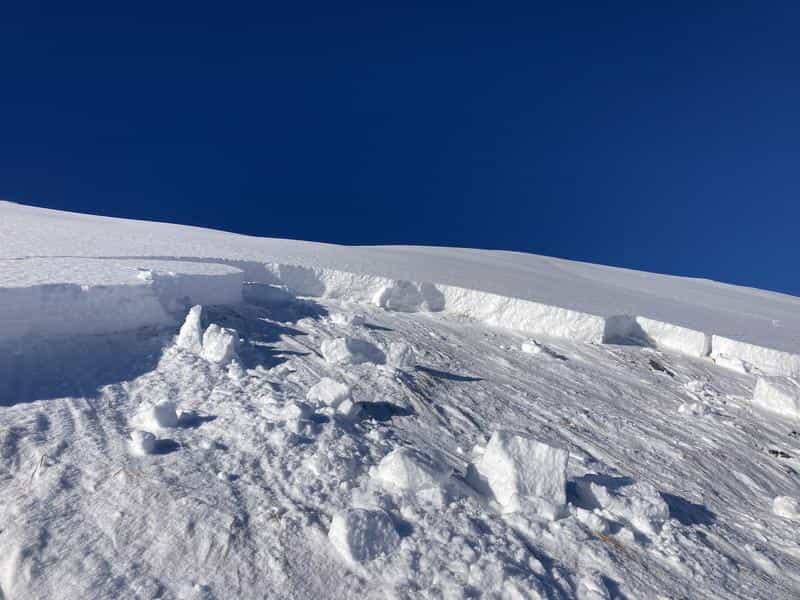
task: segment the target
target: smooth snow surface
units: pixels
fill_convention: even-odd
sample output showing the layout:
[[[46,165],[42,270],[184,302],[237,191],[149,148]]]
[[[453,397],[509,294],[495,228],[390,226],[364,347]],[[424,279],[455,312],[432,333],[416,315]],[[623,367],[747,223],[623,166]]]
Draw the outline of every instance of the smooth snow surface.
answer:
[[[509,253],[427,248],[352,248],[246,237],[192,228],[75,215],[0,203],[0,599],[197,598],[309,598],[786,599],[800,597],[800,474],[800,424],[795,411],[799,320],[797,299],[755,290]]]

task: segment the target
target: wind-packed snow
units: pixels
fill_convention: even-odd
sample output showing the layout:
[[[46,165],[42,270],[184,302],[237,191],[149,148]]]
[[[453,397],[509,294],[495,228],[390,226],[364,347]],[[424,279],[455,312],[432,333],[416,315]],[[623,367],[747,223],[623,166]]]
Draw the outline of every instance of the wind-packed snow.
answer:
[[[402,247],[356,248],[254,238],[184,227],[85,216],[0,204],[0,598],[288,598],[786,599],[800,597],[800,423],[797,412],[798,299],[768,292],[504,252]]]

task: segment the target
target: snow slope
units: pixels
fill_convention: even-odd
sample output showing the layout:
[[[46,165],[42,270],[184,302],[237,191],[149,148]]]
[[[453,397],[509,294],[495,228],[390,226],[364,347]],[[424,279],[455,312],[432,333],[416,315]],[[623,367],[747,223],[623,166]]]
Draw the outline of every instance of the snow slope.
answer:
[[[19,270],[41,273],[38,278],[61,284],[58,268],[41,272],[41,265],[19,266],[7,260],[37,257],[127,257],[221,263],[240,268],[248,281],[284,284],[300,295],[372,300],[387,287],[401,288],[393,291],[402,310],[450,310],[520,330],[598,341],[633,337],[647,343],[696,355],[724,355],[774,375],[800,374],[800,298],[695,279],[664,276],[517,253],[460,249],[413,247],[350,247],[286,240],[249,237],[190,227],[79,215],[0,202],[0,281],[4,287],[26,285],[24,277],[16,284]]]
[[[0,203],[0,598],[735,598],[794,598],[800,596],[800,545],[797,534],[800,491],[800,384],[796,380],[798,300],[781,294],[511,253],[429,248],[353,248],[242,236],[186,227],[83,216]]]

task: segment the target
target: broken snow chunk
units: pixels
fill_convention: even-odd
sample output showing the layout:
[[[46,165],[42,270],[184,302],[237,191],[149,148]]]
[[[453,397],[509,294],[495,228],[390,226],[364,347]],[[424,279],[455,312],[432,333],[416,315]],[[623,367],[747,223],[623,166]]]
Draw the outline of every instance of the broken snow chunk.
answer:
[[[344,384],[329,378],[324,377],[310,388],[305,396],[308,401],[318,405],[322,404],[334,407],[335,408],[350,397],[350,387]]]
[[[370,363],[383,364],[385,361],[385,355],[379,348],[370,342],[348,336],[339,338],[325,340],[321,346],[321,352],[326,361],[331,364],[337,364],[342,365],[351,364]]]
[[[387,356],[387,363],[391,366],[398,369],[413,369],[416,365],[416,358],[414,350],[409,344],[402,342],[393,342],[389,344]]]
[[[154,279],[154,273],[151,269],[139,268],[137,270],[137,279],[147,282],[152,282]]]
[[[800,417],[800,383],[792,377],[759,377],[754,390],[752,402],[754,406],[779,414],[791,417]]]
[[[352,563],[360,563],[372,560],[382,555],[388,555],[398,546],[400,539],[392,521],[388,514],[382,510],[376,509],[348,509],[335,515],[332,521],[328,536],[332,544],[345,560]]]
[[[361,406],[348,398],[339,404],[336,408],[336,412],[346,420],[353,420],[361,413]]]
[[[337,325],[351,327],[363,326],[366,322],[366,318],[364,315],[356,313],[352,314],[340,313],[333,313],[330,317],[331,322]]]
[[[544,350],[542,344],[532,339],[524,341],[521,345],[521,350],[526,353],[531,354],[541,354]]]
[[[648,536],[657,536],[660,532],[663,525],[669,518],[669,507],[653,485],[646,482],[638,482],[613,489],[599,484],[594,480],[590,478],[585,480],[577,482],[577,492],[583,501],[599,508],[604,514],[608,514],[614,519],[629,524],[638,531]]]
[[[178,418],[176,410],[176,406],[174,402],[164,401],[153,406],[146,411],[145,416],[151,427],[160,429],[167,428],[172,428],[178,426]]]
[[[131,431],[129,445],[133,454],[141,456],[145,455],[152,454],[155,449],[156,442],[156,438],[151,432],[140,430]]]
[[[707,412],[707,407],[703,403],[699,402],[693,403],[682,403],[678,409],[678,412],[690,416],[704,416]]]
[[[608,532],[608,522],[593,511],[578,507],[572,507],[572,511],[575,517],[587,527],[593,531],[604,534]]]
[[[296,402],[287,402],[280,410],[280,416],[287,421],[297,421],[307,419],[310,414],[310,410],[306,405]]]
[[[190,309],[180,330],[176,342],[177,346],[199,355],[202,351],[202,330],[201,326],[202,306],[196,305]]]
[[[478,475],[484,479],[495,498],[503,507],[506,512],[512,512],[531,507],[544,518],[556,518],[566,505],[566,468],[569,454],[565,450],[552,447],[527,436],[503,430],[494,433],[475,467]]]
[[[236,358],[237,354],[238,338],[237,330],[221,327],[215,324],[211,324],[206,330],[203,336],[202,349],[202,357],[211,362],[224,365]]]
[[[773,502],[773,511],[775,515],[785,518],[795,520],[800,520],[800,501],[796,498],[785,496],[777,496]]]
[[[373,477],[387,487],[404,491],[417,492],[425,489],[438,487],[443,479],[447,477],[447,473],[417,452],[407,448],[399,448],[394,450],[382,459],[378,466],[373,470]]]

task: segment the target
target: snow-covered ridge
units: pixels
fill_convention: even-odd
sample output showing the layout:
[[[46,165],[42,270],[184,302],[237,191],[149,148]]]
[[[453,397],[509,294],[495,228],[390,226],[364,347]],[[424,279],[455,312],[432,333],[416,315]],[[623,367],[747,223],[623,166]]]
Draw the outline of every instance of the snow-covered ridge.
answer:
[[[389,310],[447,312],[518,331],[596,343],[626,341],[712,358],[735,369],[760,371],[769,375],[800,375],[800,298],[700,280],[658,275],[516,253],[440,248],[400,247],[350,247],[252,237],[182,226],[104,218],[0,203],[0,339],[31,334],[100,333],[174,321],[192,304],[228,304],[240,301],[243,281],[280,287],[249,287],[249,293],[273,295],[263,301],[274,301],[284,294],[374,303]]]
[[[0,340],[31,335],[60,335],[122,331],[144,326],[174,324],[192,304],[236,304],[249,294],[250,300],[270,304],[298,296],[334,299],[374,304],[388,310],[404,312],[446,312],[527,334],[557,337],[588,343],[637,343],[699,357],[719,357],[740,362],[745,369],[755,368],[768,375],[797,375],[800,371],[799,356],[639,316],[625,315],[602,316],[456,286],[403,280],[323,268],[273,263],[228,265],[194,260],[74,259],[55,258],[14,260],[14,268],[27,272],[30,286],[0,288]],[[35,282],[35,273],[57,268],[64,283]]]

